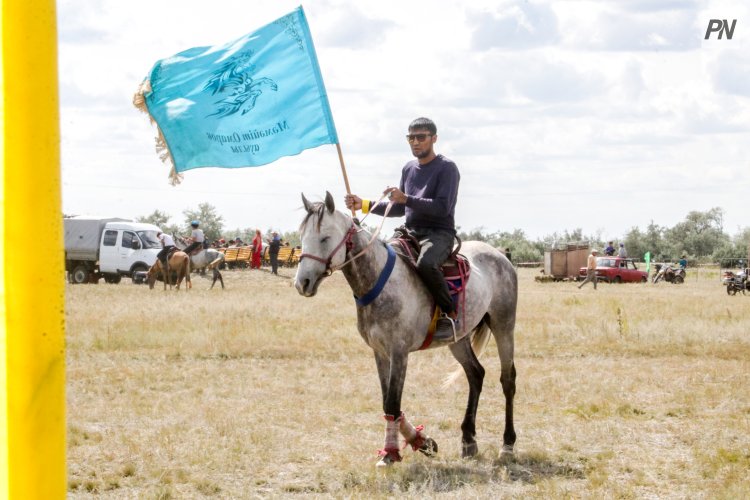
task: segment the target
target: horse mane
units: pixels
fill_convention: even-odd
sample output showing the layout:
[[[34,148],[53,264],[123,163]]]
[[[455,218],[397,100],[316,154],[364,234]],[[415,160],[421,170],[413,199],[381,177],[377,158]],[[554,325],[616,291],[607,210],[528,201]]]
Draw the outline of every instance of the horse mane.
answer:
[[[318,215],[317,224],[317,229],[319,232],[322,221],[323,216],[327,210],[324,202],[312,202],[310,208],[310,209],[300,225],[299,230],[301,232],[303,231],[309,221],[314,215]]]

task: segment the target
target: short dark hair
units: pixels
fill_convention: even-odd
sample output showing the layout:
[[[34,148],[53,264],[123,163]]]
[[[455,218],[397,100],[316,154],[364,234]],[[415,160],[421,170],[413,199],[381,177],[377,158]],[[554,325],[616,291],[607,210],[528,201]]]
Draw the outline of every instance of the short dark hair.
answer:
[[[418,129],[425,129],[429,131],[433,135],[437,134],[437,129],[435,124],[430,118],[421,117],[416,119],[411,122],[408,128],[409,130]]]

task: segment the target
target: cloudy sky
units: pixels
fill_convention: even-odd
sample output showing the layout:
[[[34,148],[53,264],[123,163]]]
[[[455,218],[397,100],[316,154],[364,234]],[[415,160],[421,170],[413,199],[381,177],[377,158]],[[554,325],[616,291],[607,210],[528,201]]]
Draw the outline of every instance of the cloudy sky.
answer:
[[[750,5],[746,2],[657,0],[567,1],[311,0],[303,4],[311,28],[353,192],[375,199],[386,186],[397,184],[402,166],[411,156],[403,137],[409,122],[417,116],[430,116],[438,125],[437,151],[456,161],[462,174],[456,220],[463,230],[509,231],[520,227],[531,239],[567,229],[616,239],[634,226],[644,228],[651,221],[671,227],[691,210],[725,209],[724,227],[731,235],[750,224]],[[92,2],[81,0],[58,0],[62,154],[63,211],[67,214],[97,214],[127,217],[147,215],[159,208],[181,224],[184,210],[208,201],[224,217],[227,229],[254,227],[295,230],[302,218],[300,192],[319,200],[329,189],[338,201],[346,194],[335,146],[322,146],[262,167],[239,169],[197,169],[186,172],[183,183],[174,188],[167,183],[168,167],[159,161],[154,149],[154,126],[132,106],[132,94],[155,62],[190,47],[223,44],[291,12],[300,1],[258,0]],[[732,38],[703,40],[710,19],[737,20]]]

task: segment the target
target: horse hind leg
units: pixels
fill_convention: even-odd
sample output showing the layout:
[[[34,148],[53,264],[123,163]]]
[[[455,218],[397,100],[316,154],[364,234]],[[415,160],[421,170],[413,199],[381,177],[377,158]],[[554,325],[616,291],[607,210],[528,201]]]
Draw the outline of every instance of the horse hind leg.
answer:
[[[223,280],[223,278],[220,272],[217,268],[213,268],[212,270],[213,280],[211,286],[212,290],[217,280],[221,282],[220,283],[223,290],[225,288]]]
[[[462,457],[466,458],[475,456],[478,452],[478,447],[476,441],[476,416],[479,399],[482,389],[485,370],[479,361],[472,347],[469,335],[460,341],[449,346],[452,353],[463,369],[467,377],[469,385],[469,395],[464,419],[461,426],[462,434]],[[477,335],[488,334],[488,325],[483,321],[475,333]]]
[[[512,314],[506,315],[503,321],[494,321],[490,318],[490,327],[495,337],[496,342],[501,364],[501,375],[500,380],[505,398],[505,428],[503,436],[503,454],[512,454],[516,438],[514,426],[513,412],[514,398],[516,390],[516,371],[514,363],[514,339],[515,311]]]

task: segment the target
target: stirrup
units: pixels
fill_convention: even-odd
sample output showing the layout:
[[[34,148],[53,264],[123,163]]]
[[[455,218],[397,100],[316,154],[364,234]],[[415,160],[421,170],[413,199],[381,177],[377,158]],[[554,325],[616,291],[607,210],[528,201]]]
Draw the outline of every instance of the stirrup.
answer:
[[[450,340],[457,341],[457,335],[456,331],[458,326],[459,320],[455,320],[445,313],[441,312],[440,316],[436,323],[436,328],[433,336],[433,340],[444,341]]]

